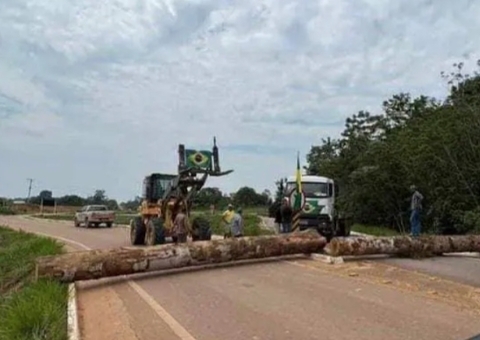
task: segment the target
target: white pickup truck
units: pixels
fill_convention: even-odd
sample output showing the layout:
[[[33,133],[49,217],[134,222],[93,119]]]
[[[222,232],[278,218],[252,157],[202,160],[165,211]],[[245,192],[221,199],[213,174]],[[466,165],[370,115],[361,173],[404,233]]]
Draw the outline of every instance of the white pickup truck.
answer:
[[[105,224],[108,228],[112,227],[115,219],[115,212],[110,210],[104,205],[87,205],[80,210],[76,212],[74,219],[74,223],[75,227],[80,227],[82,223],[86,228],[93,226],[98,227],[102,224]]]

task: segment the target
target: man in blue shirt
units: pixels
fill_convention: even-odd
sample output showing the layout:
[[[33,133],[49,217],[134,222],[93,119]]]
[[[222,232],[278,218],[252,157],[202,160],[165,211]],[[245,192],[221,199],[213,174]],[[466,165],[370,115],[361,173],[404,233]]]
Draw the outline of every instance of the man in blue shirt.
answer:
[[[410,206],[411,212],[410,220],[411,228],[411,236],[415,237],[419,236],[421,231],[421,215],[423,195],[418,191],[415,185],[412,185],[410,188],[411,192],[413,192],[411,199],[411,208]]]

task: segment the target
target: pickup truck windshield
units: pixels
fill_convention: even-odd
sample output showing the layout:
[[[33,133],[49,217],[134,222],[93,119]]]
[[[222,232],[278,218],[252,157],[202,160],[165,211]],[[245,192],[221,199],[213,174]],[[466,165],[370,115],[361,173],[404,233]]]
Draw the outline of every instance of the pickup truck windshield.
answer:
[[[88,211],[107,211],[107,208],[104,206],[90,206],[88,209]]]

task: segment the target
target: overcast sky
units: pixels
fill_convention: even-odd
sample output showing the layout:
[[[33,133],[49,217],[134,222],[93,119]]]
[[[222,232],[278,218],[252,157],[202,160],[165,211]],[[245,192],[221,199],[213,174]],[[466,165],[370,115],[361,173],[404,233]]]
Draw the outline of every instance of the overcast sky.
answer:
[[[336,137],[341,132],[346,117],[360,110],[379,112],[381,101],[400,91],[439,97],[445,95],[446,87],[439,74],[457,61],[468,60],[472,63],[480,56],[480,1],[453,0],[299,0],[81,0],[0,0],[0,196],[26,196],[29,177],[34,179],[32,195],[49,188],[57,196],[69,193],[89,195],[96,189],[104,189],[110,197],[125,200],[140,194],[143,177],[150,172],[176,172],[177,146],[182,143],[191,148],[210,148],[213,135],[217,136],[222,167],[236,172],[221,179],[211,179],[207,184],[231,192],[242,186],[251,186],[258,190],[272,189],[277,178],[295,173],[297,149],[303,161],[311,146],[328,136]]]

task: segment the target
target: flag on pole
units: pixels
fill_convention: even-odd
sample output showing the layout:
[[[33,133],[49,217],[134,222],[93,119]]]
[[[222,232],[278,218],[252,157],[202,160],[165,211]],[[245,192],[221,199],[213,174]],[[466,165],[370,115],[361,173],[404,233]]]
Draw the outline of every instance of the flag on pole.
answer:
[[[299,153],[297,153],[297,160],[296,181],[296,187],[295,191],[293,209],[294,211],[298,211],[302,209],[302,185],[301,180],[302,178],[300,166]]]

